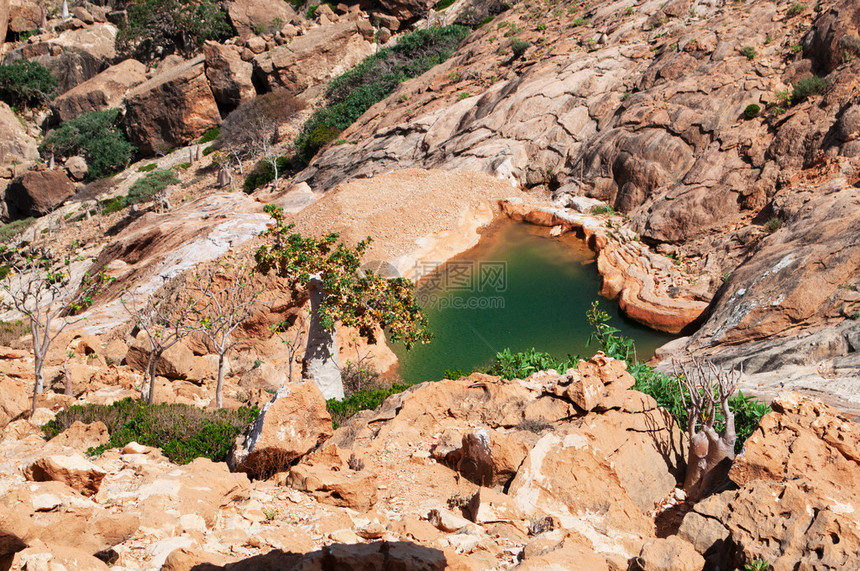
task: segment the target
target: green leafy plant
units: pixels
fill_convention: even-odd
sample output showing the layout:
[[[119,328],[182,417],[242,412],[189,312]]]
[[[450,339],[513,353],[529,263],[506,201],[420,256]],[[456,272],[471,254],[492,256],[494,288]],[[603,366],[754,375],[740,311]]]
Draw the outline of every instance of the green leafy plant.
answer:
[[[511,59],[517,59],[523,56],[528,48],[531,44],[530,42],[516,39],[511,43],[511,47],[513,58]]]
[[[43,155],[52,152],[59,157],[83,156],[88,164],[88,179],[97,179],[122,170],[129,162],[134,149],[119,126],[119,109],[109,109],[108,110],[86,113],[65,122],[58,128],[48,133],[39,148]]]
[[[149,172],[156,169],[157,167],[157,163],[149,163],[149,164],[138,167],[137,171],[140,172],[144,173]]]
[[[197,52],[206,40],[222,40],[232,36],[232,31],[221,3],[214,0],[134,0],[126,7],[127,17],[121,25],[116,37],[116,49],[121,54],[147,61],[175,52],[188,56]]]
[[[1,226],[0,227],[0,243],[7,242],[8,240],[21,233],[36,220],[32,216],[24,219],[15,220]]]
[[[42,430],[49,439],[61,433],[77,421],[88,423],[100,421],[106,425],[110,436],[109,443],[88,450],[89,454],[100,454],[108,449],[122,447],[133,441],[143,445],[161,448],[166,456],[175,463],[185,464],[199,457],[205,457],[217,462],[225,461],[237,435],[259,416],[258,407],[242,407],[237,410],[221,409],[204,409],[182,404],[168,404],[150,405],[142,401],[127,398],[108,405],[87,404],[72,406],[59,412],[53,420],[43,425]]]
[[[615,213],[616,209],[609,205],[596,205],[591,208],[591,214],[597,215],[604,214],[608,214]]]
[[[756,118],[759,114],[761,110],[760,106],[756,104],[750,104],[745,108],[744,112],[744,116],[748,119],[752,119]]]
[[[37,61],[29,60],[19,60],[6,65],[0,65],[0,99],[11,106],[21,106],[25,107],[42,105],[52,99],[56,92],[58,85],[58,80],[50,71]]]
[[[215,140],[219,137],[221,128],[219,126],[215,126],[206,131],[200,138],[198,141],[199,144],[205,144],[211,142]]]
[[[743,55],[749,60],[753,60],[756,56],[756,50],[751,46],[745,46],[741,51],[742,55]]]
[[[783,225],[783,221],[777,217],[772,217],[766,222],[765,227],[769,233],[773,233],[780,229]]]
[[[533,348],[523,352],[513,352],[508,348],[496,354],[491,365],[476,370],[486,374],[499,376],[505,379],[523,379],[536,372],[551,369],[561,372],[576,366],[577,359],[570,356],[564,360],[558,360],[548,353],[538,351]]]
[[[456,0],[441,0],[434,6],[434,10],[438,12],[444,10],[452,5],[455,1]]]
[[[317,10],[319,7],[319,5],[313,5],[309,6],[305,14],[307,19],[313,19]]]
[[[809,97],[815,95],[819,95],[823,93],[828,84],[827,80],[823,78],[814,76],[799,80],[794,86],[791,95],[791,100],[792,104],[797,104]]]
[[[171,170],[155,170],[147,174],[133,183],[125,200],[126,207],[133,204],[146,202],[150,200],[159,192],[168,186],[174,184],[178,184],[180,181]]]
[[[330,82],[326,90],[326,105],[315,112],[305,123],[295,144],[299,161],[306,165],[322,147],[336,139],[341,132],[352,124],[371,106],[389,95],[404,81],[422,74],[434,66],[446,60],[470,31],[466,26],[445,26],[418,30],[409,34],[404,34],[395,46],[382,49],[376,54],[367,58],[354,68]]]
[[[761,558],[757,558],[748,563],[744,565],[744,571],[765,571],[770,569],[770,563],[766,560]]]
[[[462,91],[458,96],[456,100],[461,101],[470,97],[470,93],[467,91]]]
[[[411,387],[411,385],[401,384],[395,384],[390,387],[383,389],[364,389],[356,391],[343,400],[331,399],[327,401],[327,410],[331,414],[334,428],[336,429],[348,419],[363,410],[373,410],[380,406],[387,397],[404,391]]]
[[[792,17],[800,14],[807,9],[807,5],[796,2],[790,6],[787,12],[787,17]]]

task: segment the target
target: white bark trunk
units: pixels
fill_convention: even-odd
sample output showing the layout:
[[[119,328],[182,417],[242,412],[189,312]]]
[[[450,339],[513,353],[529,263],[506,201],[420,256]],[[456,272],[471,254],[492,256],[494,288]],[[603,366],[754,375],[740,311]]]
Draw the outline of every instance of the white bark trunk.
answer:
[[[309,284],[309,290],[311,305],[311,312],[307,347],[302,364],[302,378],[313,380],[323,393],[324,398],[343,400],[344,394],[341,373],[337,361],[338,352],[335,329],[326,329],[321,325],[318,313],[324,294],[321,281],[314,277]]]

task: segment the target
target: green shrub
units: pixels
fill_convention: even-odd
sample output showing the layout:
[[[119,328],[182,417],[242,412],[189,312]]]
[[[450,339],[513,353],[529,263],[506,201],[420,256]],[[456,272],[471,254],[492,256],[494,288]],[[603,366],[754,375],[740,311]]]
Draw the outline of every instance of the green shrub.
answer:
[[[221,3],[214,0],[133,0],[127,7],[127,17],[116,35],[116,48],[120,54],[147,61],[175,52],[188,56],[195,54],[206,40],[222,40],[232,36],[232,31]]]
[[[438,12],[443,10],[451,6],[455,1],[456,0],[441,0],[434,6],[434,10]]]
[[[203,144],[211,142],[215,140],[219,137],[220,133],[220,126],[215,126],[206,131],[200,138],[198,142],[199,144]]]
[[[129,205],[126,201],[126,196],[118,196],[105,200],[101,202],[102,206],[102,214],[106,216],[120,211]]]
[[[513,56],[512,60],[513,59],[517,59],[523,56],[525,52],[531,44],[530,42],[516,39],[512,43],[511,47]]]
[[[331,414],[334,428],[338,428],[342,423],[362,410],[372,410],[378,407],[390,396],[404,391],[411,387],[411,385],[401,384],[395,384],[390,387],[383,389],[369,389],[356,391],[351,395],[343,400],[331,399],[327,401],[327,410]]]
[[[144,165],[138,168],[137,171],[142,173],[149,172],[157,168],[157,163],[149,163],[151,164]]]
[[[190,167],[192,163],[190,162],[183,162],[176,165],[179,169],[185,170],[189,168],[191,168]]]
[[[537,351],[533,348],[527,351],[514,353],[508,348],[497,353],[492,363],[485,367],[476,369],[477,372],[499,376],[505,379],[523,379],[536,372],[544,370],[554,369],[560,373],[576,366],[578,359],[570,356],[565,360],[557,360],[548,353]]]
[[[410,34],[403,35],[395,46],[385,48],[367,58],[354,68],[331,81],[326,90],[326,106],[318,110],[306,121],[295,143],[299,160],[306,165],[323,146],[336,139],[339,133],[356,121],[371,106],[391,94],[400,83],[408,79],[419,76],[434,66],[446,60],[470,30],[463,26],[447,26],[417,30]]]
[[[38,62],[29,60],[20,60],[6,65],[0,65],[0,99],[11,106],[35,106],[43,104],[52,99],[56,92],[58,85],[58,81],[48,69]]]
[[[615,208],[609,205],[598,205],[591,208],[591,214],[599,215],[602,214],[609,214],[617,212]]]
[[[274,179],[274,169],[271,163],[265,160],[260,160],[255,165],[251,172],[248,173],[243,184],[243,189],[246,193],[250,193]],[[277,161],[279,173],[284,172],[294,166],[292,160],[288,157],[278,157]]]
[[[21,320],[16,320],[14,321],[0,321],[0,345],[5,346],[9,346],[23,336],[31,333],[30,325]],[[6,274],[9,270],[9,267],[3,264],[2,268],[6,268]]]
[[[0,226],[0,243],[5,242],[24,231],[27,227],[35,221],[35,218],[31,217],[23,219],[16,220]]]
[[[747,119],[752,119],[756,118],[759,114],[761,110],[760,106],[756,104],[750,104],[744,109],[744,114]]]
[[[599,308],[598,302],[594,302],[591,309],[587,312],[587,318],[594,330],[589,342],[596,341],[607,356],[626,361],[628,371],[635,379],[634,389],[652,396],[658,404],[670,413],[682,429],[687,426],[687,413],[684,407],[681,390],[675,379],[657,371],[643,362],[637,361],[634,341],[618,334],[619,330],[608,324],[610,316]],[[756,428],[761,418],[770,411],[770,407],[754,398],[739,391],[729,401],[729,406],[735,416],[736,442],[735,446],[737,453],[742,449],[743,444]],[[716,417],[715,429],[721,432],[724,428],[724,418],[718,410]]]
[[[772,217],[766,222],[765,227],[769,233],[773,233],[780,229],[783,225],[783,221],[777,217]]]
[[[205,457],[217,462],[224,461],[235,439],[260,414],[257,407],[243,407],[237,410],[221,409],[204,409],[182,404],[149,405],[142,401],[127,398],[109,405],[74,405],[59,412],[55,419],[42,426],[42,430],[49,439],[58,435],[77,421],[88,423],[100,421],[106,425],[110,436],[109,443],[88,450],[89,454],[99,454],[108,449],[122,447],[133,441],[148,446],[159,447],[171,461],[184,465],[198,457]]]
[[[313,19],[314,16],[316,12],[319,7],[319,5],[312,5],[308,7],[306,14],[306,18],[309,19]]]
[[[742,49],[741,53],[749,60],[753,60],[755,58],[756,54],[756,53],[755,49],[751,46],[746,46]]]
[[[787,16],[791,17],[795,16],[803,12],[807,9],[806,5],[796,2],[791,5],[791,6],[787,12]]]
[[[828,84],[826,79],[816,76],[812,76],[798,81],[794,86],[791,96],[791,100],[792,104],[797,104],[809,97],[815,95],[819,95],[823,93]]]
[[[207,147],[202,151],[203,156],[207,156],[217,150],[215,145],[211,145]]]
[[[123,169],[128,163],[134,148],[128,141],[118,125],[119,112],[118,108],[87,113],[81,115],[64,123],[58,128],[48,133],[40,147],[40,152],[45,154],[53,151],[58,157],[83,156],[88,166],[88,179],[95,179],[103,177]]]
[[[125,206],[133,204],[146,202],[150,200],[159,192],[168,186],[174,184],[178,184],[180,181],[171,170],[155,170],[147,174],[133,183],[125,200]]]

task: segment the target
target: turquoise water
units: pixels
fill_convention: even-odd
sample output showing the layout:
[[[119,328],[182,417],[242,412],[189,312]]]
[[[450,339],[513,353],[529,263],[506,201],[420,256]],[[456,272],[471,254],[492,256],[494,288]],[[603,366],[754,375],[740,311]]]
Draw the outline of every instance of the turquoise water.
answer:
[[[574,237],[550,238],[547,228],[502,221],[485,231],[478,246],[441,266],[418,284],[418,294],[427,315],[434,338],[429,344],[416,346],[408,352],[402,345],[393,347],[400,361],[399,373],[407,383],[442,379],[446,369],[467,371],[490,362],[495,354],[505,348],[522,351],[534,348],[560,358],[570,355],[591,356],[598,348],[585,346],[592,329],[586,321],[586,313],[595,299],[612,317],[611,324],[636,341],[637,352],[640,359],[650,358],[656,348],[673,339],[672,335],[652,330],[622,316],[617,303],[598,296],[601,283],[594,255],[581,240]]]

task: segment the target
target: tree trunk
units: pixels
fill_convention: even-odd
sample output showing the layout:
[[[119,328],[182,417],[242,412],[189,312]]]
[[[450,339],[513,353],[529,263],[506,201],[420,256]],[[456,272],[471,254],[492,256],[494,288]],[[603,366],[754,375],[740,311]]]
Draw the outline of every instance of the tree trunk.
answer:
[[[321,280],[317,277],[313,277],[308,285],[311,304],[311,312],[307,347],[302,363],[302,378],[313,380],[320,389],[326,399],[335,398],[342,401],[344,394],[341,373],[337,363],[337,346],[335,329],[326,329],[320,324],[319,310],[324,294]]]
[[[698,500],[711,491],[725,479],[732,464],[735,456],[734,450],[735,438],[734,432],[721,436],[712,428],[706,427],[691,438],[684,488],[691,500]]]
[[[155,370],[157,358],[154,348],[150,353],[144,375],[144,383],[141,389],[141,399],[146,398],[151,405],[154,392],[153,388],[155,377]],[[146,385],[148,380],[149,386]]]
[[[219,409],[223,408],[223,401],[222,394],[224,375],[224,367],[225,353],[219,354],[218,371],[217,381],[216,388],[216,407]]]
[[[68,368],[68,359],[63,364],[64,375],[65,381],[65,385],[64,394],[68,396],[73,396],[73,391],[72,380],[70,372]]]

